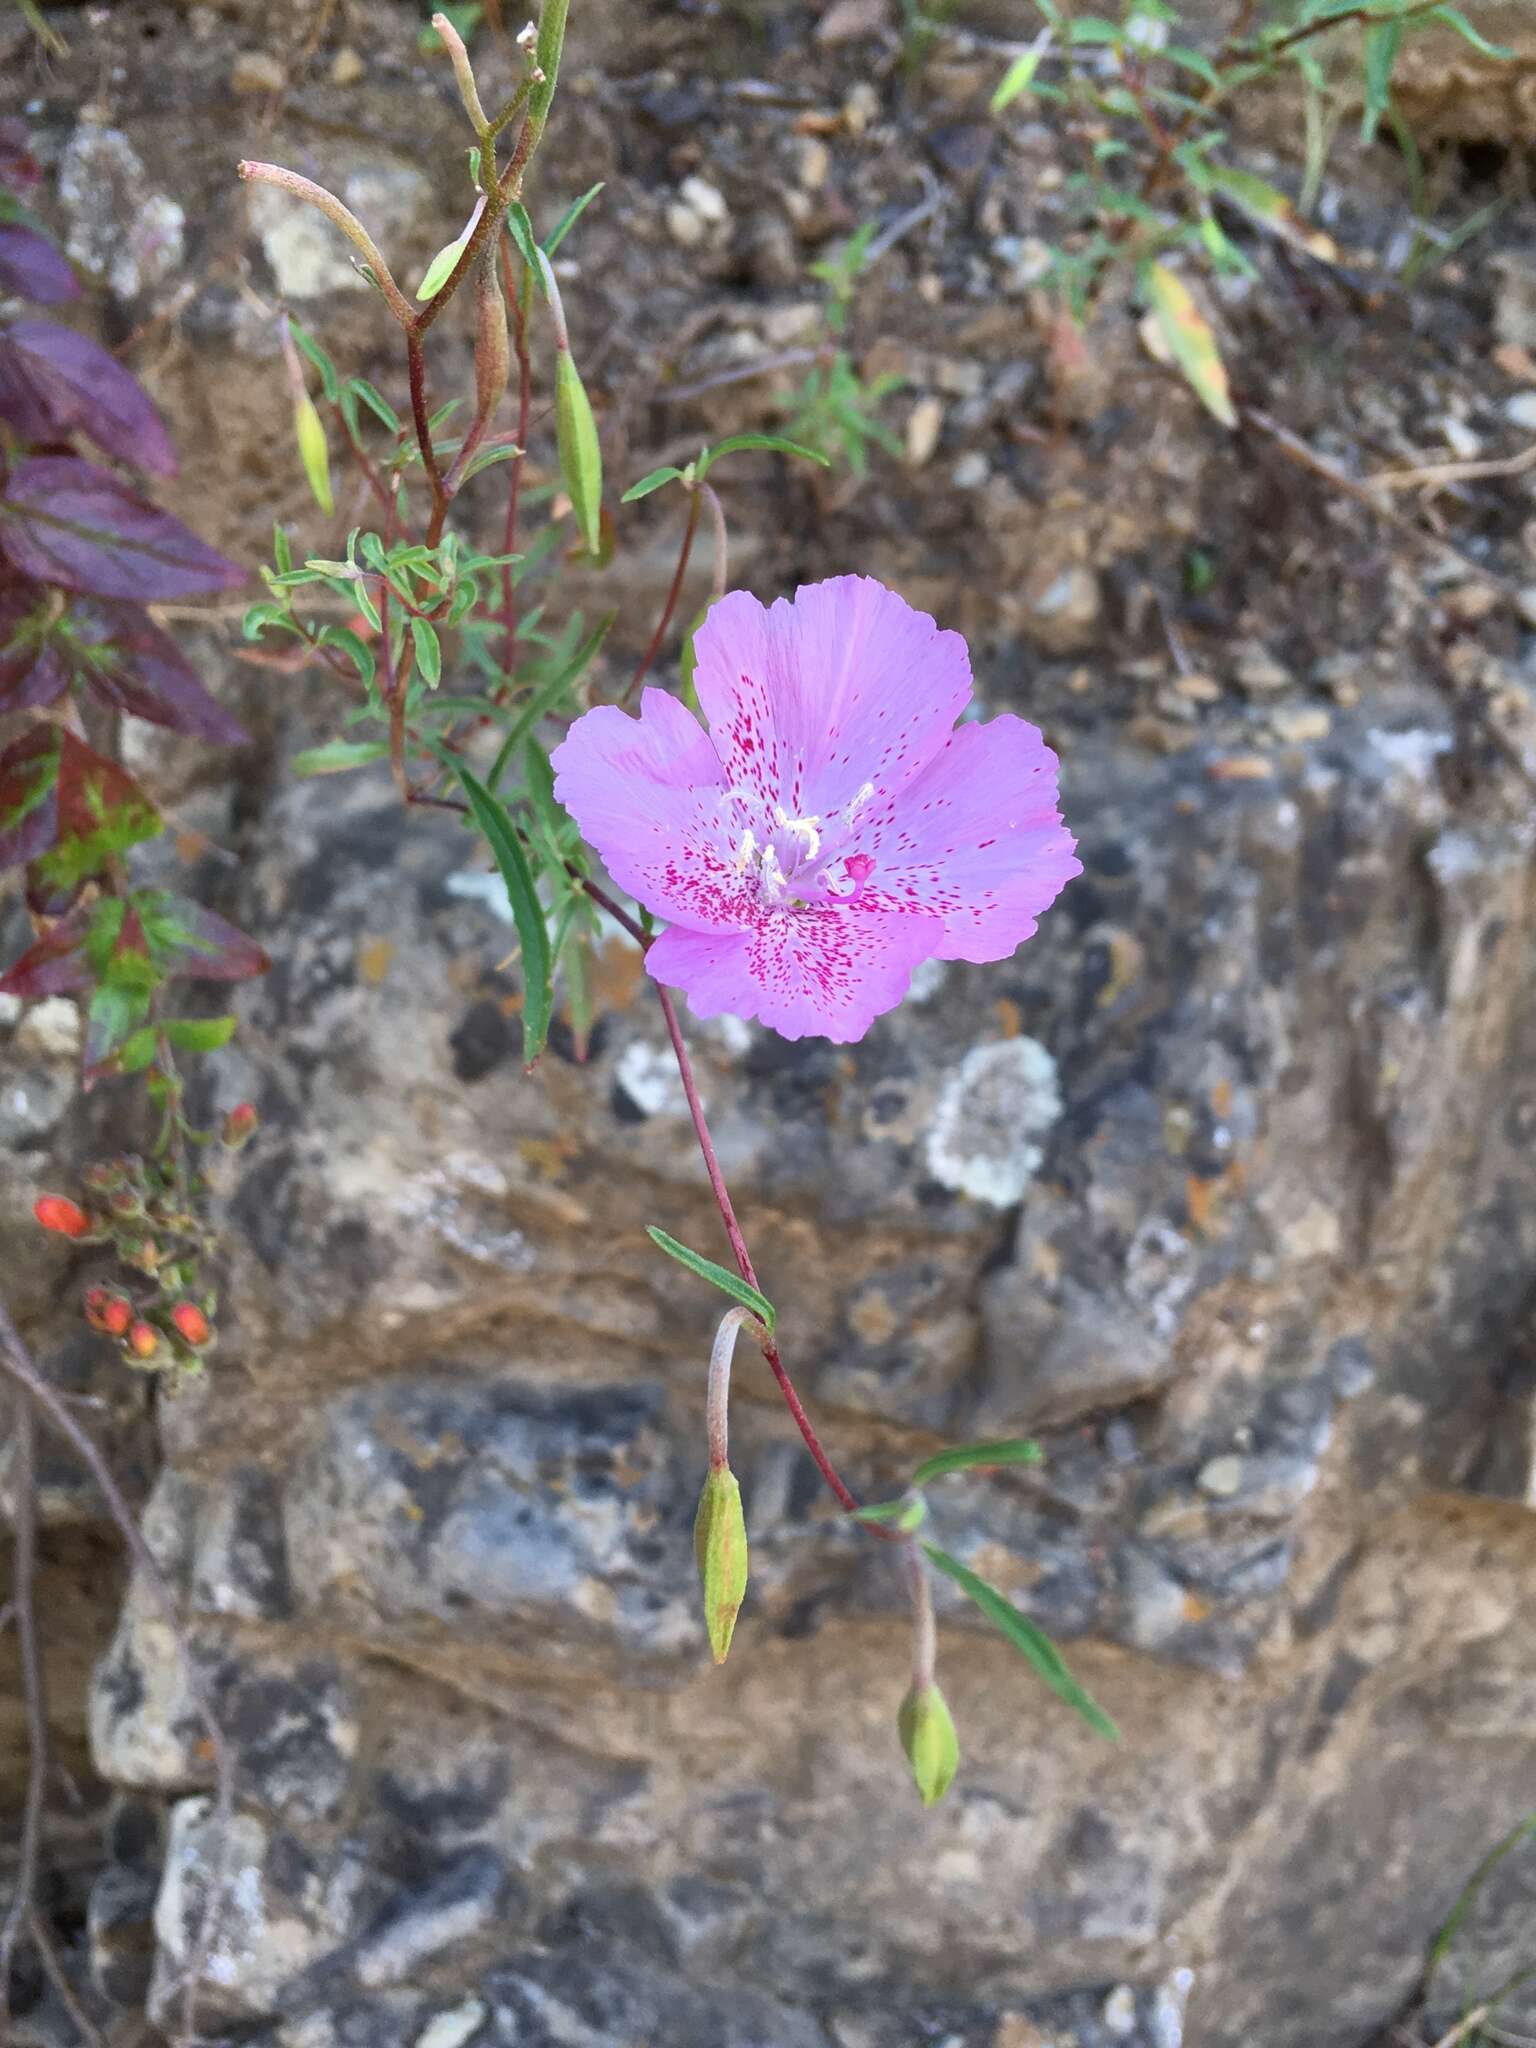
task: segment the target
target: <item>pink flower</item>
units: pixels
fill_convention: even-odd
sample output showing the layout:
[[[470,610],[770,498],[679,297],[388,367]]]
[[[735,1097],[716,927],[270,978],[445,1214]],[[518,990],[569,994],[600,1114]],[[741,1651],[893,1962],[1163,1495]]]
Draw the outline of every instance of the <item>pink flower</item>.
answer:
[[[685,991],[695,1015],[756,1018],[785,1037],[854,1041],[907,993],[913,968],[928,958],[994,961],[1011,955],[1080,865],[1058,810],[1057,762],[1036,728],[1012,714],[955,727],[973,688],[966,644],[871,578],[845,576],[804,588],[768,609],[742,591],[716,602],[696,636],[696,686],[709,731],[665,691],[646,689],[638,720],[610,705],[581,716],[553,756],[557,794],[621,887],[670,924],[646,955],[652,977]]]

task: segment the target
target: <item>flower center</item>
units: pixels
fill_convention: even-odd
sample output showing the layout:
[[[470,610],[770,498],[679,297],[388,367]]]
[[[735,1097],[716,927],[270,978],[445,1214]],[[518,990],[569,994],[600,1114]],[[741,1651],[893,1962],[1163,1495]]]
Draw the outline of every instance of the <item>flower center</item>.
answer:
[[[791,816],[780,803],[767,808],[755,792],[737,787],[727,791],[719,801],[730,863],[768,907],[794,909],[813,904],[856,901],[877,864],[870,854],[840,850],[851,835],[857,815],[874,793],[872,784],[865,784],[846,805],[823,815]]]

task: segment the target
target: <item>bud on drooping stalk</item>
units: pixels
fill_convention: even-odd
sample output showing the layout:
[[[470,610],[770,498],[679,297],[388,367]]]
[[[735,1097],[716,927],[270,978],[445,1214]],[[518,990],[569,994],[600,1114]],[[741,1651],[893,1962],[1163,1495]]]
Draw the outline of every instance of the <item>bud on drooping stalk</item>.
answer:
[[[181,1301],[170,1310],[170,1319],[177,1332],[188,1345],[198,1348],[208,1343],[213,1333],[209,1319],[200,1307],[189,1301]]]
[[[561,477],[588,554],[598,555],[601,545],[603,472],[600,442],[591,404],[570,351],[569,335],[557,281],[547,255],[537,249],[543,284],[555,330],[557,447]]]
[[[294,415],[296,436],[301,459],[312,493],[321,512],[328,516],[334,512],[334,500],[330,476],[327,439],[322,421],[312,400],[306,394],[295,401]]]
[[[126,1337],[126,1345],[131,1356],[142,1362],[152,1360],[160,1350],[161,1341],[159,1333],[146,1320],[138,1319],[131,1324]]]
[[[724,1663],[748,1580],[748,1548],[739,1482],[727,1466],[710,1468],[700,1500],[694,1526],[695,1552],[701,1579],[707,1631],[715,1663]]]
[[[65,1197],[46,1195],[35,1201],[33,1212],[36,1220],[44,1229],[74,1239],[86,1237],[91,1231],[90,1217],[75,1203]]]
[[[126,1335],[133,1320],[132,1305],[125,1297],[113,1294],[105,1288],[97,1287],[87,1291],[84,1304],[86,1320],[92,1328],[119,1339]]]
[[[934,1805],[945,1795],[956,1773],[959,1761],[958,1739],[947,1704],[936,1683],[930,1682],[924,1686],[910,1688],[898,1713],[898,1729],[902,1746],[911,1766],[913,1777],[925,1807]]]
[[[222,1126],[221,1140],[226,1149],[235,1150],[242,1148],[256,1132],[259,1121],[256,1109],[249,1101],[237,1105],[227,1113]]]

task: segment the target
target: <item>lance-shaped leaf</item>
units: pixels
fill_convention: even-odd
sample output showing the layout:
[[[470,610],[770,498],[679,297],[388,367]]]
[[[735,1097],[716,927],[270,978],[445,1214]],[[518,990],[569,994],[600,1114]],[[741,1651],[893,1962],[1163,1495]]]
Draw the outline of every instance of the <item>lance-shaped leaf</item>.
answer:
[[[557,446],[562,479],[588,552],[596,556],[601,548],[601,505],[603,481],[601,450],[594,415],[584,386],[568,349],[559,349],[556,358],[556,396]]]
[[[771,1335],[775,1326],[775,1309],[763,1294],[737,1275],[679,1242],[655,1226],[647,1226],[647,1234],[658,1247],[691,1271],[754,1312]]]
[[[262,948],[217,913],[175,893],[162,890],[136,891],[132,904],[142,926],[149,954],[157,969],[167,977],[231,982],[264,974],[271,962]]]
[[[177,474],[177,458],[165,425],[141,384],[101,345],[87,336],[49,322],[22,320],[0,331],[0,417],[10,418],[24,438],[54,438],[75,431],[83,432],[108,454],[134,466],[168,477]],[[44,432],[25,423],[28,414],[44,423]]]
[[[1238,422],[1230,394],[1228,378],[1212,329],[1181,277],[1160,262],[1150,262],[1143,267],[1143,282],[1159,332],[1174,362],[1209,411],[1224,425],[1234,428]]]
[[[0,291],[44,304],[57,304],[79,298],[81,288],[65,256],[46,235],[0,213]]]
[[[911,1766],[913,1777],[925,1807],[935,1805],[949,1789],[959,1765],[958,1738],[947,1703],[937,1685],[931,1682],[923,1687],[909,1689],[898,1712],[898,1730],[902,1746]]]
[[[86,880],[97,875],[128,848],[156,835],[162,827],[159,812],[133,779],[116,762],[90,748],[67,729],[60,729],[58,764],[52,795],[53,829],[50,845],[33,862],[35,877],[51,896],[67,898]]]
[[[57,817],[56,788],[62,732],[57,726],[40,726],[0,753],[0,868],[28,862],[52,844]]]
[[[830,458],[823,453],[780,436],[750,432],[732,436],[704,449],[697,460],[696,473],[702,479],[716,460],[732,452],[762,450],[808,459],[822,466],[830,466]]]
[[[728,1467],[711,1468],[699,1502],[694,1525],[695,1553],[701,1580],[706,1626],[715,1663],[724,1663],[748,1581],[748,1547],[739,1483]]]
[[[1070,1672],[1055,1645],[1036,1624],[974,1572],[937,1546],[923,1541],[921,1548],[935,1567],[951,1578],[1016,1649],[1022,1654],[1048,1686],[1100,1734],[1111,1740],[1119,1739],[1115,1725]]]
[[[1043,1454],[1040,1445],[1032,1439],[1013,1439],[953,1447],[940,1452],[921,1463],[912,1474],[912,1485],[919,1487],[940,1476],[962,1470],[1010,1465],[1035,1465],[1041,1463]]]
[[[870,1527],[891,1527],[903,1533],[911,1533],[924,1524],[928,1513],[926,1500],[919,1492],[911,1491],[895,1499],[865,1506],[849,1512],[849,1519]]]
[[[11,474],[0,497],[0,551],[25,575],[88,594],[145,601],[170,600],[232,588],[246,580],[245,571],[198,540],[181,523],[126,488],[113,474],[73,456],[42,456],[23,461]]]
[[[531,869],[516,829],[504,806],[463,766],[454,762],[474,819],[488,843],[505,886],[522,949],[524,982],[523,1049],[525,1066],[532,1066],[545,1049],[552,1008],[552,960],[544,909],[538,898]]]

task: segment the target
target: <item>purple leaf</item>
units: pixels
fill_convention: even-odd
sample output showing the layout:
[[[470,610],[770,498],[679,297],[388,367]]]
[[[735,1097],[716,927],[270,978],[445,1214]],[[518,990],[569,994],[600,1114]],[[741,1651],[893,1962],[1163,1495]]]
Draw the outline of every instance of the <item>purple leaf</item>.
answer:
[[[0,331],[0,414],[10,419],[23,439],[53,439],[73,431],[84,432],[112,457],[163,476],[174,476],[179,465],[162,419],[136,378],[92,338],[52,323],[24,319]],[[45,432],[37,431],[37,420],[46,422]]]
[[[0,221],[0,289],[39,303],[59,303],[78,298],[81,288],[63,253],[44,235],[11,221]]]
[[[173,599],[232,588],[247,580],[245,571],[195,538],[181,523],[124,487],[110,472],[72,456],[44,456],[27,459],[12,473],[0,502],[0,547],[22,574],[92,595],[148,601]]]
[[[174,642],[139,607],[107,598],[77,601],[62,623],[67,655],[76,676],[119,710],[216,745],[245,745],[250,737],[236,719],[210,694]],[[0,652],[0,702],[3,698],[4,656]]]
[[[0,754],[0,868],[30,861],[52,844],[57,829],[57,785],[61,740],[60,728],[46,725],[36,728]]]
[[[48,592],[35,584],[0,576],[0,712],[41,707],[55,701],[69,685],[69,670],[49,634],[53,604]]]
[[[0,992],[30,1000],[48,996],[79,993],[90,985],[95,976],[82,944],[90,921],[90,912],[82,907],[59,921],[0,977]]]

